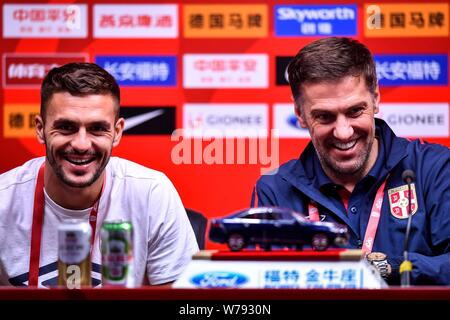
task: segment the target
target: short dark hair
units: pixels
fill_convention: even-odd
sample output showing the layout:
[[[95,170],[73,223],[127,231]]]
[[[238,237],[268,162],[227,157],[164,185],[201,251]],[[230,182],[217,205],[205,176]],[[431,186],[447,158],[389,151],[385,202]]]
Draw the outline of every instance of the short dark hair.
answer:
[[[120,98],[120,89],[114,77],[95,63],[69,63],[62,66],[51,69],[45,77],[42,83],[41,90],[41,107],[40,112],[41,116],[45,121],[46,109],[48,104],[54,93],[67,92],[74,96],[82,96],[96,94],[110,94],[117,102],[116,111],[116,120],[119,116]]]
[[[342,37],[327,37],[313,42],[302,48],[288,65],[289,82],[294,99],[298,103],[301,96],[302,85],[323,82],[333,82],[348,76],[363,76],[365,80],[367,88],[372,95],[375,95],[377,87],[377,78],[375,64],[371,53],[367,47],[358,41],[350,38]]]

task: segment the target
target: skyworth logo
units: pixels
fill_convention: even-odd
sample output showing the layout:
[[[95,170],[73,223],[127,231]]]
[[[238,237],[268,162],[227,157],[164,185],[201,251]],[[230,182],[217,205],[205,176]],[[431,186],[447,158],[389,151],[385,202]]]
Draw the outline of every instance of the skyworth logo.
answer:
[[[284,5],[277,5],[275,8],[275,35],[280,36],[353,36],[357,34],[357,5],[312,5],[308,6],[304,5],[294,5],[290,6]]]

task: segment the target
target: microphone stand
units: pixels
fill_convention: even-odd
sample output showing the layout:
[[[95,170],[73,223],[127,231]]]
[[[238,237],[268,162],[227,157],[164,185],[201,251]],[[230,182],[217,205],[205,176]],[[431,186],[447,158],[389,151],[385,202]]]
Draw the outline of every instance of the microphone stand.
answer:
[[[411,280],[412,264],[409,260],[408,249],[408,243],[411,226],[412,220],[412,213],[411,206],[412,208],[411,199],[411,183],[415,174],[410,175],[409,172],[405,175],[408,170],[404,172],[405,177],[408,187],[408,208],[407,210],[408,218],[404,241],[403,261],[400,265],[399,271],[401,278],[401,287],[408,287],[411,285],[410,278]]]

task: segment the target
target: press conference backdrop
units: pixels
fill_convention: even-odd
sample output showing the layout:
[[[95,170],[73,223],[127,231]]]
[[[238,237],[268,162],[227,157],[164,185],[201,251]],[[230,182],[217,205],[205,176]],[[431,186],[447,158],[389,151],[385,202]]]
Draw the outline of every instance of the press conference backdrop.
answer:
[[[363,42],[375,53],[382,100],[380,117],[385,119],[399,136],[419,138],[449,146],[449,110],[450,94],[448,61],[450,49],[448,1],[418,1],[412,4],[407,1],[315,1],[301,5],[299,1],[184,1],[158,2],[135,0],[130,3],[126,1],[17,1],[11,0],[1,6],[2,100],[0,147],[0,173],[8,170],[35,156],[45,155],[44,147],[37,143],[33,127],[34,116],[39,112],[39,84],[50,68],[72,61],[96,62],[114,75],[122,89],[122,115],[127,121],[122,143],[114,151],[114,155],[121,156],[166,173],[175,184],[185,205],[200,211],[209,217],[224,215],[247,206],[254,183],[261,174],[292,158],[297,157],[309,141],[308,132],[300,128],[294,116],[292,99],[285,75],[285,69],[291,57],[307,43],[324,36],[351,36]]]

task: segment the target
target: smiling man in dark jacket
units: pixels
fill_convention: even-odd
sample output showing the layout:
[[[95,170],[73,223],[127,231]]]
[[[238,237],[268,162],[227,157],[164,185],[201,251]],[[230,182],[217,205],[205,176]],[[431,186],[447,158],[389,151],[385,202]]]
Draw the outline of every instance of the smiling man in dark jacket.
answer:
[[[358,41],[347,38],[324,38],[305,46],[291,62],[288,69],[290,86],[295,100],[295,111],[301,126],[308,129],[312,140],[297,160],[291,160],[280,167],[274,174],[262,176],[257,182],[252,197],[251,206],[275,206],[291,208],[297,211],[307,213],[312,220],[334,221],[348,225],[350,234],[349,248],[362,248],[368,259],[386,257],[386,264],[380,264],[380,271],[390,284],[400,284],[399,267],[403,260],[404,243],[410,207],[412,214],[410,237],[408,243],[409,260],[412,264],[411,284],[450,284],[450,150],[443,146],[398,138],[385,122],[374,117],[379,110],[380,96],[373,57],[368,49]],[[416,173],[410,194],[402,176],[406,169]]]

